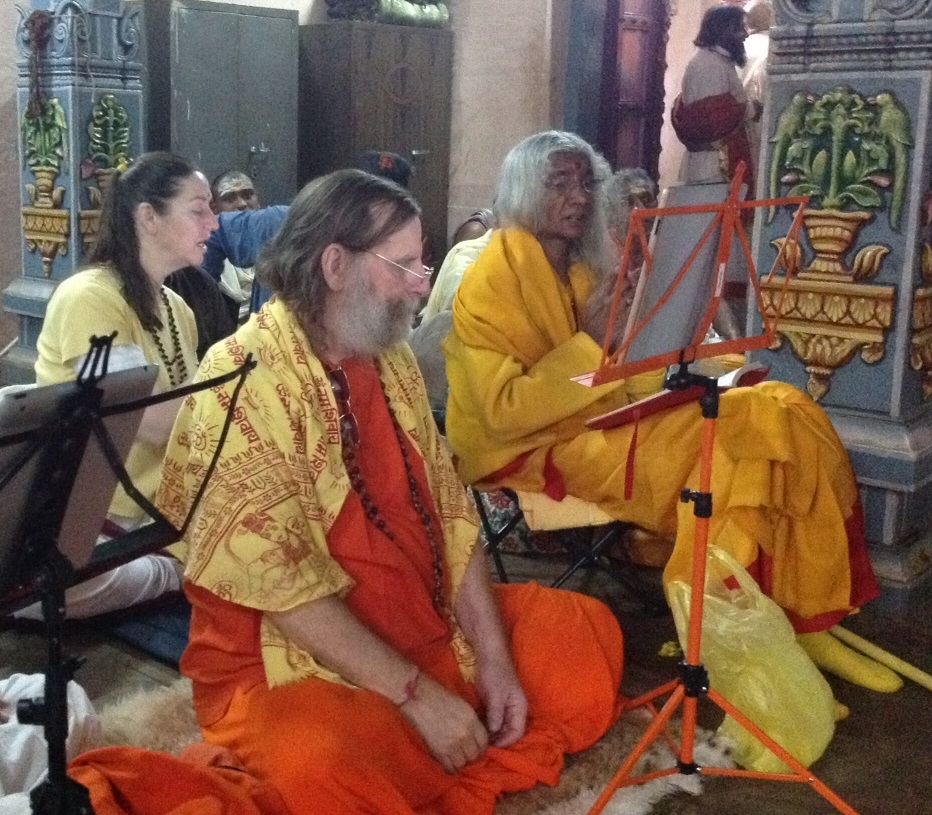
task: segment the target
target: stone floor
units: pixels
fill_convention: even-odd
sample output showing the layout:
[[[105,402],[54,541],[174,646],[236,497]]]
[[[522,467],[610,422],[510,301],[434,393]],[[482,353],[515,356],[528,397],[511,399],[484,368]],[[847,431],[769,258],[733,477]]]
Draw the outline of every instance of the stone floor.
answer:
[[[813,772],[860,815],[932,815],[932,773],[928,752],[932,742],[932,694],[908,680],[901,691],[888,695],[870,692],[829,676],[836,697],[851,708],[851,717],[840,723],[825,755],[813,766]],[[726,778],[705,778],[703,795],[670,798],[655,807],[656,815],[809,815],[838,811],[806,784]],[[676,638],[671,616],[651,617],[600,572],[582,573],[571,587],[593,593],[610,602],[619,617],[625,636],[625,673],[622,691],[631,696],[643,694],[676,676],[675,659],[659,656],[662,645]],[[82,655],[86,660],[76,677],[97,707],[140,688],[171,684],[178,675],[175,670],[82,625],[68,627],[65,644],[68,651]],[[925,671],[932,672],[932,586],[911,592],[889,590],[844,625]],[[42,671],[45,658],[44,640],[36,634],[0,631],[0,674]],[[548,582],[564,565],[553,559],[505,558],[511,577]],[[700,704],[700,725],[714,729],[722,715],[708,701]],[[648,569],[646,579],[657,582],[658,573]]]
[[[851,709],[850,718],[840,723],[826,753],[812,768],[813,773],[860,815],[932,815],[932,774],[928,750],[932,743],[932,692],[907,680],[901,690],[893,694],[872,693],[838,678],[827,676],[836,698]],[[838,811],[807,784],[715,777],[706,777],[703,795],[668,798],[654,807],[656,815],[818,815]],[[587,574],[574,586],[608,600],[620,619],[625,638],[625,671],[622,689],[630,698],[644,694],[677,676],[675,659],[659,655],[664,644],[677,638],[671,615],[651,617],[599,572]],[[932,584],[911,592],[886,590],[883,595],[845,622],[845,627],[925,671],[932,673]],[[508,558],[508,567],[515,576],[545,580],[556,564],[529,563],[526,558]],[[723,716],[707,699],[700,703],[699,724],[714,730]],[[645,574],[647,581],[657,581],[660,574],[650,569]]]

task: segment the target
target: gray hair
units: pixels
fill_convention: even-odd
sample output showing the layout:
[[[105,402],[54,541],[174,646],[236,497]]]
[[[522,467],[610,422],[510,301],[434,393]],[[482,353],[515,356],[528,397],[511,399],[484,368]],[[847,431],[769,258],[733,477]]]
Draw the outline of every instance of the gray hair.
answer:
[[[547,131],[526,138],[514,147],[505,157],[501,170],[493,209],[500,226],[524,228],[537,236],[543,228],[546,192],[544,181],[550,169],[553,158],[559,154],[580,157],[586,161],[598,186],[593,195],[593,212],[589,227],[574,249],[574,259],[589,266],[600,275],[612,269],[611,253],[607,244],[607,233],[600,185],[610,176],[609,164],[587,142],[573,132]]]
[[[638,168],[622,168],[615,172],[604,186],[603,194],[607,225],[614,230],[623,238],[627,231],[630,218],[631,204],[631,197],[641,191],[649,191],[655,198],[658,187],[645,170]]]
[[[345,169],[316,179],[305,186],[293,201],[279,231],[262,250],[256,266],[257,277],[294,311],[314,349],[319,349],[323,340],[322,316],[329,293],[320,260],[327,245],[336,243],[353,252],[367,251],[396,232],[420,214],[420,207],[409,192],[392,181],[355,169]]]

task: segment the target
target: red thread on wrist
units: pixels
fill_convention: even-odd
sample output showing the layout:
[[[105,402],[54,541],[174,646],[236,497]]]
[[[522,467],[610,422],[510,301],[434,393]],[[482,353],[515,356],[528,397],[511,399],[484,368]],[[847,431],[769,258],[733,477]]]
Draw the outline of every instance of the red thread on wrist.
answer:
[[[416,695],[420,676],[420,669],[415,666],[404,687],[403,698],[395,703],[399,707],[414,699]]]

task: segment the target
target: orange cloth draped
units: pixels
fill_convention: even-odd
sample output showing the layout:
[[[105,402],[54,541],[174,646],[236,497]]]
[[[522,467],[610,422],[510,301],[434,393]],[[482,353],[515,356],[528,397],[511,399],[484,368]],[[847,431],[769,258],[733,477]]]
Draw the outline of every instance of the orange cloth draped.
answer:
[[[675,99],[671,113],[671,122],[678,137],[688,150],[695,151],[723,148],[726,158],[727,177],[732,178],[739,163],[743,161],[746,167],[745,179],[749,198],[753,196],[755,188],[751,147],[746,125],[747,105],[728,93],[706,97],[685,105],[679,96]]]
[[[229,747],[256,776],[273,784],[296,815],[303,813],[405,815],[492,815],[499,794],[530,788],[538,782],[553,785],[558,781],[565,754],[590,747],[617,718],[622,664],[621,634],[613,614],[597,600],[579,594],[527,584],[495,587],[518,674],[530,703],[527,734],[509,749],[491,748],[457,775],[448,775],[428,753],[422,741],[394,704],[379,694],[313,678],[269,689],[264,683],[235,688],[223,717],[202,729],[206,740]],[[474,687],[465,681],[449,647],[420,654],[419,667],[478,710],[481,706]],[[203,605],[217,604],[215,619],[223,619],[224,601],[196,587],[188,590],[195,605],[191,636],[206,637],[199,627]]]
[[[112,747],[90,751],[77,757],[69,765],[69,776],[87,788],[95,815],[291,815],[280,796],[268,783],[261,782],[244,771],[230,751],[198,743],[178,757],[163,753],[128,747]]]
[[[492,812],[499,793],[557,782],[565,753],[581,750],[595,742],[617,717],[622,663],[621,633],[611,611],[594,599],[532,585],[500,587],[497,591],[516,666],[530,705],[528,733],[509,749],[489,748],[480,759],[451,777],[431,758],[420,737],[392,703],[376,693],[313,677],[270,689],[263,676],[259,637],[260,611],[229,602],[190,582],[185,586],[193,607],[189,646],[182,661],[182,671],[194,681],[195,706],[206,740],[231,748],[253,774],[277,787],[294,812],[348,813],[375,812],[385,815],[420,812],[478,815]],[[473,685],[465,679],[450,644],[451,626],[433,607],[434,565],[423,522],[413,508],[402,456],[375,368],[359,363],[344,365],[361,436],[357,459],[370,496],[395,537],[393,542],[367,518],[357,494],[351,492],[326,538],[331,554],[356,583],[344,600],[361,620],[428,674],[481,711],[481,702]],[[420,494],[429,496],[423,464],[410,448],[407,457]],[[560,642],[559,658],[554,655],[553,642]]]

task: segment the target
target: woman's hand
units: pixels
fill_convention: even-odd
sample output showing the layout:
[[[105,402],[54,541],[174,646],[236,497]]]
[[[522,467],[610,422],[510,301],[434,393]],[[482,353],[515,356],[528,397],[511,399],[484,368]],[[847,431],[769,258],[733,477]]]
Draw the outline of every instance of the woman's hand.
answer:
[[[451,774],[456,772],[479,757],[488,746],[489,734],[471,706],[466,702],[448,691],[436,681],[421,673],[412,697],[399,706],[399,710],[420,734],[432,756]]]

